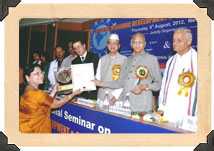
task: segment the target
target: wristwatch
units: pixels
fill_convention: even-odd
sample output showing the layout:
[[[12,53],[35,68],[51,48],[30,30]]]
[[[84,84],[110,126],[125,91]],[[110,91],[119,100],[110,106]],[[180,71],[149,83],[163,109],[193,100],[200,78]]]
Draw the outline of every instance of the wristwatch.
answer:
[[[145,90],[148,91],[149,89],[147,84],[147,86]]]

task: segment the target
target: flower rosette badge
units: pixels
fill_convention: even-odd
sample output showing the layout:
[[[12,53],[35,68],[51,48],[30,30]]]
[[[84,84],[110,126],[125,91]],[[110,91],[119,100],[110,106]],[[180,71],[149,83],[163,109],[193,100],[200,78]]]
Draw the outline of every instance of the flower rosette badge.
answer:
[[[117,64],[118,65],[114,65],[112,69],[113,76],[112,79],[113,80],[119,79],[118,78],[120,75],[120,73],[122,66]]]
[[[62,83],[66,83],[70,81],[71,79],[71,74],[69,70],[63,69],[65,70],[63,70],[58,73],[58,76],[57,80]]]
[[[141,81],[142,80],[143,80],[147,79],[149,72],[148,68],[145,66],[141,65],[137,67],[135,71],[136,79],[139,79],[137,85],[139,85]]]
[[[193,73],[188,71],[189,72],[184,72],[179,75],[178,78],[178,83],[180,86],[180,88],[178,92],[179,97],[182,93],[184,90],[185,96],[186,98],[188,95],[188,88],[190,88],[194,85],[195,79],[195,77]]]

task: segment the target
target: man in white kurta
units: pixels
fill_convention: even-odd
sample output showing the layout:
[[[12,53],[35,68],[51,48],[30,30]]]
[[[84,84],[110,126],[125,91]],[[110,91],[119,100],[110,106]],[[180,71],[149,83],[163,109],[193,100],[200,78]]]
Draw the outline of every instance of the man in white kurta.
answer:
[[[192,35],[191,31],[185,28],[180,28],[175,31],[173,37],[173,48],[177,53],[168,60],[166,66],[159,97],[159,104],[158,113],[163,115],[164,119],[177,124],[175,125],[179,128],[195,131],[196,129],[196,125],[189,123],[185,123],[188,121],[197,121],[197,77],[197,53],[191,46],[192,39]],[[185,89],[179,94],[179,90],[182,90],[182,88],[178,81],[180,74],[185,73],[193,73],[194,79],[193,85],[187,88],[188,94],[189,95],[185,96]],[[188,83],[189,80],[188,75],[190,74],[186,74],[187,76],[183,78],[183,81]]]
[[[56,80],[54,71],[59,67],[61,67],[61,65],[63,61],[65,52],[62,47],[58,46],[55,48],[55,51],[57,59],[56,59],[50,63],[50,66],[48,74],[48,78],[50,82],[51,87],[52,87],[56,84]]]

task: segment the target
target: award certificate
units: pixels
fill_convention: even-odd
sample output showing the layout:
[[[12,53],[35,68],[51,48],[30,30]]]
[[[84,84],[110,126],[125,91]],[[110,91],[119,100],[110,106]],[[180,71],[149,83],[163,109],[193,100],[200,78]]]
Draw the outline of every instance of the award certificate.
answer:
[[[80,89],[84,91],[87,91],[96,90],[96,86],[95,85],[91,80],[94,80],[94,70],[93,63],[87,63],[83,64],[71,65],[72,75],[73,91]]]

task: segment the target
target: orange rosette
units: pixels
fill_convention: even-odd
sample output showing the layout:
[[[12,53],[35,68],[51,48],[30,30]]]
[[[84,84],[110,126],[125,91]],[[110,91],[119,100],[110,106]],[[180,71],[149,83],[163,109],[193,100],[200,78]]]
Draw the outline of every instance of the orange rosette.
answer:
[[[194,85],[195,79],[195,77],[193,73],[188,71],[189,72],[184,72],[178,76],[178,83],[180,86],[181,87],[178,92],[178,95],[181,95],[184,90],[185,93],[185,97],[189,96],[188,95],[188,88],[190,88]]]
[[[148,76],[149,72],[148,68],[145,66],[141,65],[139,66],[135,69],[135,71],[136,79],[140,79],[139,80],[137,84],[138,85],[139,85],[141,80],[145,80]]]
[[[116,80],[120,75],[120,73],[122,66],[117,64],[118,65],[114,65],[112,69],[112,71],[113,75],[112,80]]]

